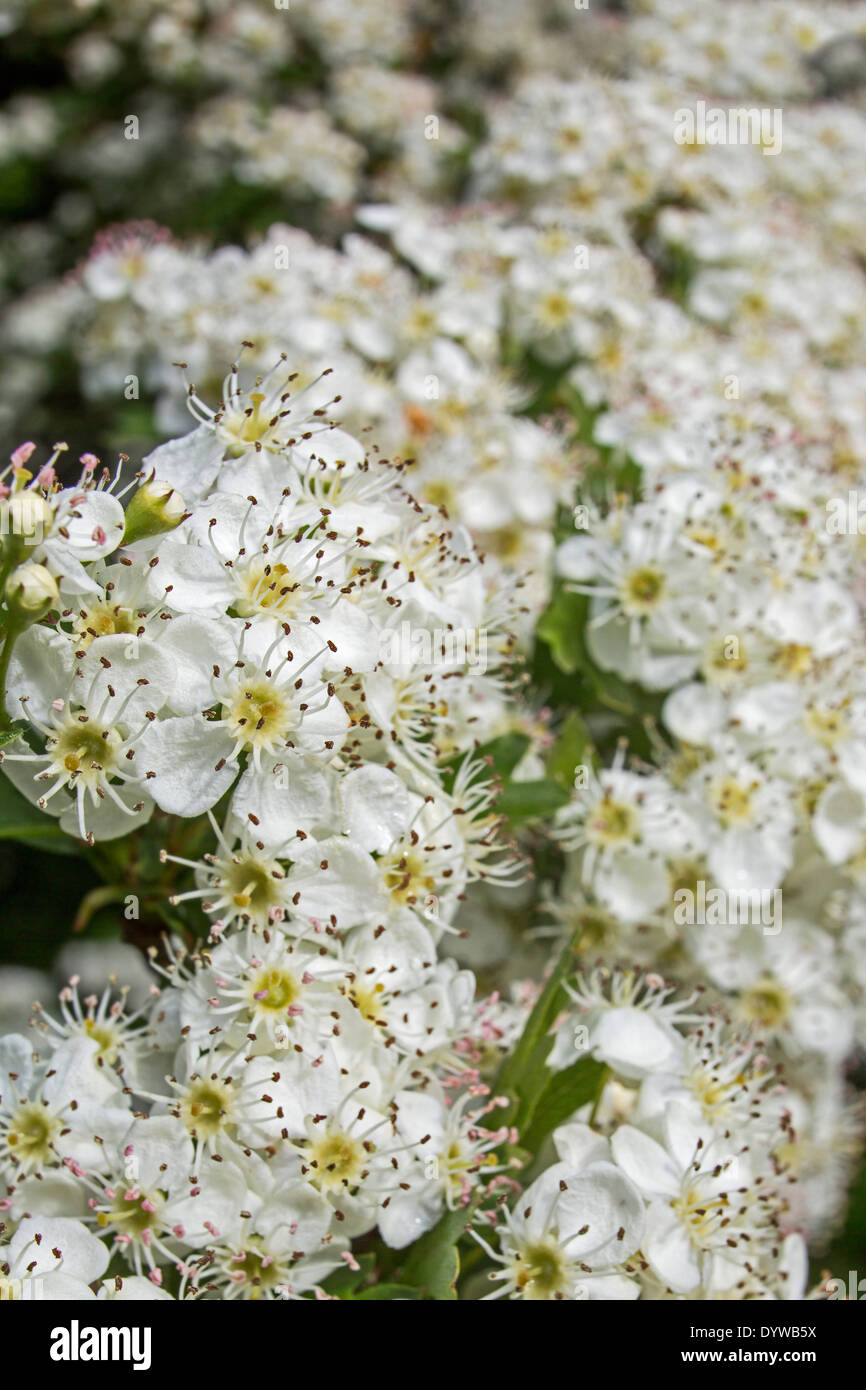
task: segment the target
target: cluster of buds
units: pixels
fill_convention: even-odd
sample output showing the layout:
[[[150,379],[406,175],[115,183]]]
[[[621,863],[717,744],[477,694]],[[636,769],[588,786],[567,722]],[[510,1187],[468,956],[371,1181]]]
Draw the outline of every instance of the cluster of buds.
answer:
[[[106,469],[99,473],[99,461],[92,453],[80,456],[81,474],[67,487],[58,476],[57,465],[68,446],[58,442],[48,460],[35,471],[28,467],[37,447],[28,440],[13,451],[9,465],[0,475],[0,595],[2,599],[2,648],[0,654],[2,693],[0,720],[8,727],[10,720],[5,698],[6,679],[14,644],[25,629],[44,620],[57,622],[65,597],[88,592],[94,585],[85,567],[106,558],[119,547],[173,530],[185,517],[184,501],[177,489],[163,483],[154,475],[139,474],[128,484],[119,488],[126,457],[122,455],[113,478]],[[121,499],[131,491],[125,513]]]

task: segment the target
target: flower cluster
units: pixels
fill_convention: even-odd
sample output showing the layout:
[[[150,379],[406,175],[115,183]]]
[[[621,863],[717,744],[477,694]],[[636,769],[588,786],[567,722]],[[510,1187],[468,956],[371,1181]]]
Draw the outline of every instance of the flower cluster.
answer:
[[[352,1258],[350,1239],[375,1228],[393,1248],[405,1246],[499,1172],[495,1149],[510,1133],[495,1121],[499,1102],[479,1076],[477,1031],[495,1053],[500,1032],[475,1006],[473,977],[436,953],[469,881],[511,882],[519,870],[499,831],[487,767],[472,752],[506,709],[509,600],[486,589],[484,568],[464,531],[404,490],[400,467],[372,458],[309,398],[293,396],[282,365],[245,392],[234,369],[216,412],[192,395],[198,429],[155,450],[125,512],[88,459],[78,487],[60,490],[50,465],[27,475],[31,445],[19,449],[6,507],[45,525],[36,554],[54,566],[51,620],[32,623],[15,638],[6,695],[32,731],[4,749],[4,770],[23,792],[87,842],[125,835],[156,811],[188,819],[210,813],[216,845],[201,861],[184,861],[197,885],[173,900],[197,899],[211,920],[209,944],[192,954],[175,942],[150,1004],[128,1010],[123,992],[80,997],[76,979],[61,993],[60,1016],[38,1011],[39,1044],[12,1033],[2,1041],[0,1145],[7,1209],[17,1223],[8,1258],[10,1280],[35,1237],[28,1213],[37,1205],[65,1258],[44,1271],[67,1297],[84,1296],[115,1253],[134,1277],[161,1289],[165,1266],[178,1275],[180,1296],[298,1297]],[[482,629],[484,661],[470,660],[452,638]],[[79,1215],[105,1237],[101,1264]]]
[[[477,1065],[492,1036],[490,1007],[472,1007],[473,977],[431,964],[436,949],[418,924],[312,933],[300,919],[284,918],[270,928],[236,926],[193,957],[176,949],[150,1002],[135,1012],[111,990],[81,999],[75,976],[61,994],[59,1016],[37,1009],[37,1045],[14,1033],[1,1042],[0,1159],[14,1233],[3,1254],[8,1284],[39,1277],[42,1298],[102,1297],[208,1299],[328,1298],[328,1276],[356,1263],[351,1240],[375,1229],[391,1249],[404,1249],[449,1209],[462,1209],[500,1287],[487,1297],[539,1299],[803,1298],[807,1268],[792,1164],[797,1148],[787,1092],[755,1039],[673,993],[656,977],[598,971],[568,989],[576,1007],[559,1018],[550,1064],[556,1073],[590,1052],[600,1076],[595,1097],[552,1135],[558,1159],[518,1196],[507,1154],[520,1136],[495,1116],[507,1103],[481,1081]]]
[[[866,493],[866,243],[864,203],[866,4],[776,0],[711,7],[675,0],[622,3],[322,0],[315,6],[207,0],[88,3],[61,17],[41,0],[14,0],[2,22],[24,77],[0,112],[0,161],[46,215],[17,215],[0,238],[4,397],[11,463],[0,475],[0,786],[28,833],[69,850],[107,880],[78,908],[76,931],[132,889],[148,920],[125,932],[156,970],[147,999],[77,978],[0,1045],[0,1274],[9,1283],[39,1277],[49,1298],[322,1299],[338,1296],[688,1300],[812,1298],[808,1267],[841,1225],[863,1143],[866,970]]]
[[[275,910],[300,890],[301,863],[318,876],[329,845],[355,869],[360,912],[430,899],[444,910],[470,877],[501,872],[492,842],[496,826],[482,764],[464,761],[449,792],[437,759],[465,754],[505,717],[511,595],[488,591],[483,567],[465,531],[404,491],[400,466],[366,456],[360,443],[325,419],[326,407],[292,395],[282,363],[246,393],[233,370],[218,411],[190,399],[202,422],[190,435],[158,447],[145,462],[150,471],[125,512],[109,486],[91,485],[97,460],[86,460],[80,486],[60,489],[49,463],[24,487],[20,465],[5,508],[31,530],[45,518],[46,534],[33,553],[39,564],[12,571],[12,584],[43,570],[55,601],[53,620],[34,624],[6,646],[8,707],[28,719],[38,747],[5,750],[4,768],[24,794],[89,841],[122,835],[154,811],[192,818],[224,800],[231,838],[253,835],[261,876],[271,877],[274,857],[293,860],[295,875],[267,906]],[[98,563],[120,543],[124,546],[112,564]]]
[[[791,1120],[784,1089],[753,1036],[735,1031],[722,1016],[694,1008],[694,998],[677,999],[657,976],[598,970],[569,990],[574,1006],[560,1020],[550,1064],[560,1071],[588,1050],[602,1065],[596,1096],[552,1134],[557,1158],[508,1208],[490,1214],[497,1233],[497,1249],[477,1236],[498,1267],[488,1275],[499,1287],[486,1297],[574,1300],[804,1298],[808,1269],[804,1242],[798,1231],[790,1168]]]
[[[333,1270],[353,1264],[351,1240],[375,1228],[391,1247],[402,1248],[432,1226],[445,1208],[470,1202],[498,1173],[496,1149],[509,1135],[496,1121],[497,1104],[464,1053],[475,1024],[472,977],[436,963],[434,939],[417,921],[342,930],[287,916],[270,928],[238,927],[192,958],[177,953],[167,971],[169,983],[138,1011],[127,1009],[123,993],[80,998],[76,978],[61,992],[59,1015],[37,1011],[38,1043],[12,1033],[0,1042],[0,1155],[5,1193],[2,1208],[16,1225],[4,1271],[11,1280],[37,1229],[56,1250],[44,1272],[69,1283],[43,1297],[84,1298],[111,1261],[129,1297],[177,1297],[291,1298],[315,1291]],[[42,1264],[27,1265],[29,1276],[43,1274]]]
[[[391,457],[414,460],[411,482],[414,493],[470,528],[493,563],[528,578],[525,598],[536,612],[546,599],[551,528],[558,504],[571,498],[577,461],[562,429],[548,428],[526,411],[532,396],[501,363],[501,339],[512,318],[527,343],[563,334],[567,317],[581,299],[588,313],[581,337],[589,350],[602,352],[610,334],[603,328],[611,292],[593,279],[575,284],[572,233],[545,224],[514,230],[506,217],[475,216],[439,225],[432,240],[428,219],[376,205],[363,212],[369,230],[393,236],[393,254],[359,233],[348,237],[341,253],[318,244],[305,232],[278,224],[252,249],[223,248],[207,256],[177,245],[151,224],[121,226],[100,237],[75,282],[66,283],[59,297],[42,298],[41,313],[76,319],[91,398],[121,397],[129,370],[158,393],[157,414],[165,430],[181,429],[185,408],[183,385],[165,346],[187,361],[203,391],[219,385],[221,368],[238,341],[248,341],[251,367],[265,372],[279,353],[288,350],[301,386],[331,366],[340,384],[340,419],[357,434],[368,427]],[[646,275],[633,257],[601,247],[623,304],[627,285],[646,293]],[[551,274],[571,282],[566,292],[550,287]],[[33,330],[16,315],[13,337]]]

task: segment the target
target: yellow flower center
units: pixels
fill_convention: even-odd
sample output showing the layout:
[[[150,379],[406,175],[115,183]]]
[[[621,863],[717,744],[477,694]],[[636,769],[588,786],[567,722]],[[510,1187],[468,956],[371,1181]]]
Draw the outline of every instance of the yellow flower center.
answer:
[[[263,1012],[284,1015],[291,1006],[296,1004],[302,993],[302,986],[296,975],[284,967],[269,966],[258,971],[251,983],[250,993],[253,1005]]]
[[[267,1255],[262,1251],[253,1247],[249,1247],[224,1263],[223,1270],[231,1278],[231,1283],[244,1289],[246,1298],[254,1301],[262,1297],[262,1292],[272,1290],[287,1282],[287,1275],[282,1262]]]
[[[234,410],[225,414],[220,421],[221,432],[231,438],[227,451],[232,457],[239,457],[248,451],[251,445],[260,444],[265,446],[275,442],[275,433],[280,421],[274,422],[262,414],[261,408],[266,398],[264,394],[259,392],[252,392],[249,397],[251,406],[243,410]]]
[[[511,1271],[518,1291],[523,1298],[532,1301],[550,1300],[570,1292],[571,1284],[565,1259],[559,1247],[553,1240],[527,1243],[513,1257]]]
[[[250,617],[260,614],[285,620],[296,615],[299,585],[293,581],[288,567],[281,562],[271,563],[264,556],[260,556],[239,572],[237,579],[240,593],[234,602],[234,608],[240,617]]]
[[[410,850],[406,852],[398,852],[382,860],[381,865],[386,888],[395,903],[410,904],[435,892],[436,883],[423,856]]]
[[[347,996],[356,1006],[362,1017],[368,1022],[377,1023],[384,1017],[380,996],[384,993],[385,987],[381,982],[369,988],[360,987],[355,984],[347,990]]]
[[[819,743],[829,748],[850,736],[850,726],[846,710],[842,708],[829,708],[825,706],[814,706],[807,711],[805,722],[808,730]]]
[[[283,875],[276,861],[267,861],[248,856],[238,858],[226,867],[220,884],[236,908],[245,915],[259,919],[267,918],[270,909],[280,903],[280,881]]]
[[[767,1028],[779,1028],[791,1014],[792,1001],[787,992],[779,982],[770,977],[764,977],[742,996],[741,1006],[747,1018],[758,1023]]]
[[[107,1212],[99,1212],[97,1222],[100,1228],[117,1227],[117,1233],[138,1240],[146,1233],[158,1229],[160,1225],[159,1210],[165,1200],[162,1193],[144,1193],[134,1187],[129,1194],[123,1193],[115,1198],[113,1207]]]
[[[757,787],[757,783],[748,788],[732,777],[714,779],[710,788],[710,800],[722,824],[726,826],[749,823],[752,817],[752,793]]]
[[[539,307],[539,316],[542,323],[549,328],[553,329],[562,327],[569,323],[574,316],[574,309],[568,296],[560,291],[552,291],[541,300]]]
[[[245,749],[267,748],[280,741],[284,741],[294,725],[294,712],[290,704],[273,683],[263,680],[248,685],[228,704],[223,706],[222,717],[229,725],[234,736]]]
[[[337,1130],[314,1142],[309,1149],[312,1182],[324,1193],[356,1185],[364,1169],[366,1154],[361,1142],[342,1131]]]
[[[117,752],[122,743],[121,737],[114,729],[105,729],[93,723],[70,719],[56,734],[54,745],[50,750],[52,759],[51,770],[54,774],[65,774],[68,781],[80,782],[87,786],[98,785],[116,768]]]
[[[232,1087],[225,1082],[214,1078],[200,1078],[193,1081],[187,1089],[180,1104],[180,1117],[191,1134],[200,1139],[211,1139],[222,1131],[231,1112],[233,1097]]]
[[[591,842],[600,846],[607,846],[635,840],[638,834],[639,821],[636,809],[627,803],[621,803],[605,797],[594,808],[586,823],[587,834]]]
[[[103,636],[132,634],[137,631],[137,623],[133,610],[120,606],[114,607],[106,602],[95,604],[76,619],[76,634],[81,649],[86,650],[95,638]]]
[[[119,1035],[118,1030],[108,1023],[91,1018],[85,1018],[83,1026],[85,1034],[97,1043],[99,1050],[98,1055],[106,1064],[111,1065],[116,1061],[118,1053]]]
[[[624,612],[629,616],[645,616],[657,605],[665,590],[665,575],[659,570],[648,565],[628,572],[622,584],[620,596]]]
[[[730,1204],[727,1196],[718,1195],[709,1197],[699,1186],[689,1187],[684,1196],[673,1199],[671,1207],[686,1227],[692,1243],[699,1248],[706,1248],[715,1243],[714,1237],[718,1229],[720,1214],[728,1208]]]
[[[24,1166],[33,1167],[50,1161],[53,1156],[51,1144],[60,1129],[60,1122],[48,1112],[44,1106],[34,1102],[24,1102],[13,1115],[6,1135],[6,1141],[11,1158]]]

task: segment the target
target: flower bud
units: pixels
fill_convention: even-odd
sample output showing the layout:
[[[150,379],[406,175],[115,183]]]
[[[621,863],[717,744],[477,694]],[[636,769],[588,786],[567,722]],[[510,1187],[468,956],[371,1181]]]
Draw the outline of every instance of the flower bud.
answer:
[[[27,543],[39,543],[52,526],[54,518],[53,510],[47,501],[36,492],[25,490],[14,494],[4,503],[0,517],[0,530],[4,538],[8,536],[22,539]]]
[[[35,563],[29,563],[19,567],[8,578],[5,588],[6,603],[11,619],[18,622],[33,623],[44,617],[59,600],[59,590],[55,579],[45,566]]]
[[[176,488],[152,476],[139,487],[126,510],[124,536],[121,544],[126,545],[173,530],[186,515],[184,499]]]

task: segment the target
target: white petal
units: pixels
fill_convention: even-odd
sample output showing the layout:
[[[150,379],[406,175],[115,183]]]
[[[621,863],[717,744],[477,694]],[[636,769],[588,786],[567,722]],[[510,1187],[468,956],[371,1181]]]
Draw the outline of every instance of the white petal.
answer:
[[[840,781],[830,784],[821,795],[814,813],[812,823],[813,832],[818,843],[831,864],[842,864],[855,853],[862,841],[864,822],[866,818],[866,797]]]
[[[362,464],[367,454],[363,445],[351,435],[339,428],[315,433],[310,440],[300,440],[292,449],[292,459],[301,470],[305,470],[309,459],[319,459],[330,465],[343,462],[350,465]]]
[[[149,820],[154,810],[154,803],[144,788],[143,784],[131,783],[127,785],[115,785],[114,790],[119,799],[129,808],[129,813],[125,815],[111,798],[98,799],[94,806],[87,800],[84,813],[85,829],[99,842],[108,841],[125,836]],[[76,799],[64,803],[62,791],[46,806],[46,811],[60,811],[59,825],[62,831],[80,840],[80,829]],[[141,806],[138,811],[133,810],[133,806]]]
[[[29,1090],[34,1067],[32,1042],[20,1034],[8,1034],[0,1038],[0,1095],[7,1096],[12,1095],[12,1086],[10,1076],[14,1075],[16,1078],[15,1087],[22,1094]]]
[[[649,1207],[643,1251],[651,1267],[660,1279],[676,1293],[689,1293],[700,1283],[700,1266],[686,1230],[668,1204],[663,1202],[655,1202]]]
[[[99,1300],[114,1301],[174,1301],[172,1296],[167,1290],[159,1288],[149,1279],[144,1277],[125,1273],[121,1276],[121,1287],[117,1289],[115,1279],[104,1280],[98,1295]]]
[[[557,1209],[560,1237],[570,1257],[598,1267],[608,1266],[626,1259],[638,1249],[643,1239],[645,1223],[645,1204],[639,1191],[620,1168],[609,1162],[592,1163],[579,1177],[561,1171],[563,1165],[555,1165],[559,1180],[566,1182],[566,1190],[561,1193]],[[583,1235],[576,1234],[585,1227],[589,1227]]]
[[[59,1217],[42,1217],[37,1214],[21,1221],[10,1243],[7,1257],[12,1265],[20,1255],[26,1255],[26,1266],[32,1266],[31,1275],[47,1274],[60,1269],[63,1274],[88,1285],[103,1274],[109,1261],[109,1251],[107,1245],[95,1237],[77,1220]],[[60,1250],[62,1259],[58,1260],[53,1253],[54,1249]],[[37,1235],[43,1237],[38,1245],[34,1239]]]
[[[211,551],[200,546],[167,539],[160,545],[157,565],[149,572],[148,593],[155,602],[164,601],[178,612],[223,610],[229,599],[229,588],[224,568],[218,557]]]
[[[16,641],[10,664],[7,686],[7,706],[13,718],[18,717],[20,696],[27,695],[27,709],[38,719],[45,719],[53,701],[66,691],[73,668],[73,646],[67,638],[51,628],[35,625],[27,629]]]
[[[52,541],[59,541],[83,564],[105,557],[116,549],[122,538],[125,522],[123,508],[117,498],[105,491],[89,491],[83,494],[75,489],[66,489],[60,496],[58,507],[67,536],[62,538],[52,533]]]
[[[379,1231],[386,1245],[393,1249],[403,1249],[432,1229],[442,1214],[444,1202],[440,1187],[430,1184],[409,1193],[397,1192],[384,1210],[380,1210],[378,1220]]]
[[[87,1301],[94,1300],[95,1296],[86,1283],[79,1279],[67,1275],[59,1270],[41,1277],[41,1286],[38,1297],[46,1301]]]
[[[305,692],[305,702],[312,707],[304,712],[301,724],[294,736],[293,741],[300,750],[330,758],[338,749],[349,727],[349,717],[343,704],[336,696],[329,697],[323,708],[315,708],[322,703],[320,690],[313,687]]]
[[[798,689],[787,682],[777,681],[750,688],[734,698],[731,705],[731,718],[737,721],[743,733],[765,738],[773,738],[797,719],[802,707],[802,698]]]
[[[237,657],[237,643],[234,637],[235,624],[229,619],[217,620],[195,614],[184,614],[163,624],[160,636],[160,652],[175,664],[171,681],[165,693],[170,708],[177,714],[199,713],[213,704],[213,667],[218,666],[222,672],[230,669]]]
[[[124,1144],[125,1156],[134,1161],[135,1183],[145,1190],[155,1189],[165,1191],[186,1188],[189,1176],[196,1170],[192,1166],[193,1152],[192,1142],[183,1124],[169,1115],[134,1120],[127,1131]]]
[[[333,1218],[333,1207],[307,1183],[297,1183],[271,1194],[256,1214],[255,1225],[256,1232],[265,1238],[270,1251],[290,1252],[299,1249],[310,1251],[315,1249],[327,1234]]]
[[[63,595],[76,596],[90,593],[99,594],[99,586],[89,575],[81,562],[61,539],[48,537],[42,548],[44,556],[44,563],[57,578]]]
[[[672,1158],[661,1145],[641,1131],[629,1125],[622,1125],[611,1138],[611,1148],[615,1161],[640,1189],[647,1194],[673,1196],[679,1193],[681,1184],[679,1171]]]
[[[608,1140],[584,1123],[572,1122],[557,1128],[553,1133],[553,1141],[558,1157],[574,1173],[578,1173],[590,1163],[609,1159],[610,1152]]]
[[[291,876],[291,888],[297,880],[299,894],[298,911],[308,917],[327,921],[332,914],[336,916],[339,926],[344,929],[363,923],[372,915],[385,915],[388,904],[375,863],[369,854],[353,848],[346,840],[333,838],[319,843],[306,842],[292,855],[295,861]],[[329,866],[325,871],[319,867],[323,861]]]
[[[232,799],[232,815],[239,826],[249,823],[250,816],[255,816],[256,837],[268,846],[279,847],[295,836],[299,829],[312,836],[325,832],[330,826],[332,807],[331,774],[308,756],[288,751],[269,759],[263,757],[260,771],[251,764],[241,776]]]
[[[202,425],[183,437],[169,441],[159,446],[143,459],[143,463],[151,470],[155,472],[158,479],[180,489],[188,507],[194,505],[196,499],[206,493],[216,476],[223,451],[222,445],[211,428]]]
[[[708,854],[708,866],[718,886],[728,892],[770,892],[779,886],[790,864],[790,854],[782,852],[780,847],[768,843],[768,837],[746,827],[733,827],[722,834],[710,847]]]
[[[183,527],[183,540],[189,538],[206,550],[214,546],[221,560],[237,563],[241,543],[240,536],[243,529],[246,552],[253,549],[270,519],[264,507],[251,503],[248,497],[228,492],[219,492],[205,499],[195,510]]]
[[[567,579],[578,581],[592,580],[598,573],[601,561],[599,542],[587,535],[577,535],[564,541],[556,552],[556,569],[558,574]]]
[[[174,663],[153,640],[128,634],[104,636],[94,639],[77,669],[75,683],[76,698],[94,714],[104,705],[104,712],[101,717],[105,724],[111,725],[126,700],[121,720],[125,725],[140,723],[145,711],[158,712],[162,707],[174,678]]]
[[[630,1301],[638,1299],[641,1291],[639,1283],[624,1275],[614,1274],[601,1274],[583,1276],[577,1287],[580,1297],[589,1301]]]
[[[385,852],[406,830],[410,817],[409,793],[402,779],[386,768],[373,764],[369,764],[345,775],[340,784],[339,797],[344,819],[344,826],[354,843],[364,850],[381,853]]]
[[[692,682],[680,687],[666,698],[662,711],[663,721],[674,736],[684,742],[699,746],[707,746],[726,724],[726,709],[725,698],[719,690],[702,683]]]
[[[641,1079],[654,1071],[669,1067],[676,1056],[676,1043],[667,1030],[644,1010],[626,1007],[605,1010],[591,1032],[591,1044],[593,1055],[602,1060],[623,1076],[633,1079]]]
[[[598,897],[613,914],[630,923],[640,921],[665,903],[669,892],[669,881],[663,862],[637,850],[620,851],[601,862],[596,872],[594,885]]]
[[[364,672],[372,670],[378,660],[379,631],[368,615],[359,607],[348,600],[341,600],[328,611],[323,623],[323,627],[327,636],[337,648],[336,653],[326,654],[324,670],[342,672],[346,666],[354,672]]]
[[[195,817],[213,806],[230,787],[238,772],[238,763],[229,760],[234,743],[218,725],[210,724],[199,715],[191,715],[155,721],[145,732],[139,742],[136,755],[136,768],[142,774],[152,771],[156,775],[145,782],[146,790],[161,809],[171,814]]]

